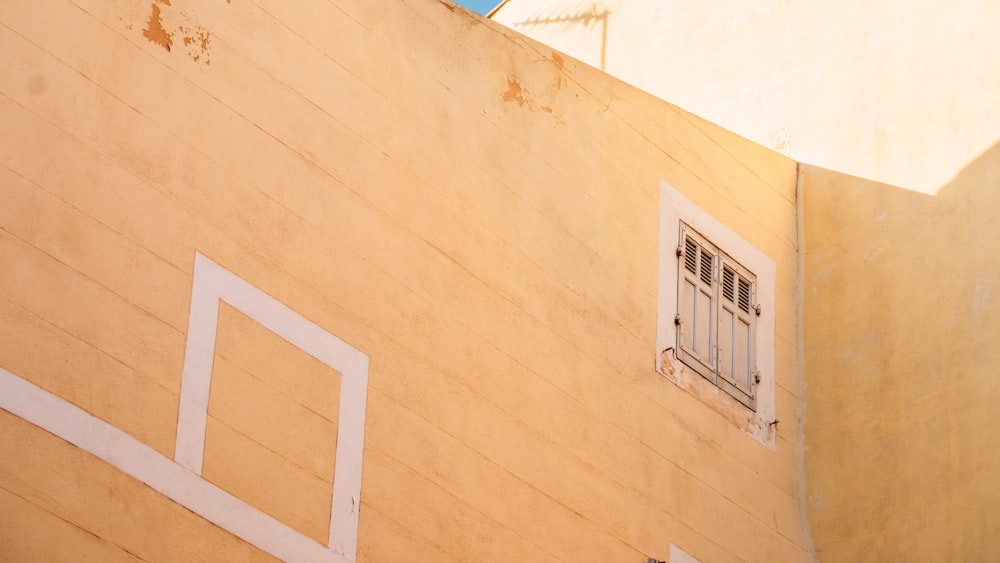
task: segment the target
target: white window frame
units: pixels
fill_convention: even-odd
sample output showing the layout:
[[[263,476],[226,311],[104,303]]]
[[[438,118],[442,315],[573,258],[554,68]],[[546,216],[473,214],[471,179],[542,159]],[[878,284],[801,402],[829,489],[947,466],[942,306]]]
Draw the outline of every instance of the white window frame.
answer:
[[[656,370],[682,388],[692,392],[770,449],[777,447],[773,423],[775,416],[775,294],[776,268],[773,260],[711,214],[693,202],[665,181],[661,179],[660,194],[660,214]],[[761,379],[756,384],[753,408],[747,407],[704,376],[680,361],[677,351],[679,332],[675,322],[679,309],[679,287],[680,263],[676,254],[681,242],[681,224],[695,231],[718,250],[720,256],[726,256],[755,277],[753,304],[761,307],[761,315],[755,317],[754,359]]]

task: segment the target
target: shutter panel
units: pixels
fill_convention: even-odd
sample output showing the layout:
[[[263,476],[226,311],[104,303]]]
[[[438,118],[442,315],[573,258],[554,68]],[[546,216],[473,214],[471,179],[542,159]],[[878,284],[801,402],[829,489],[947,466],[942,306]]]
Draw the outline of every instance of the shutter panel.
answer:
[[[754,298],[755,276],[725,254],[720,255],[722,266],[719,312],[719,364],[720,374],[719,385],[741,402],[751,408],[755,408],[755,331],[756,315],[754,309]]]
[[[682,225],[681,230],[681,247],[683,251],[678,264],[678,298],[680,323],[678,341],[678,355],[684,363],[691,367],[707,378],[714,382],[716,377],[715,341],[717,328],[715,286],[714,280],[718,257],[718,251],[698,234]]]
[[[694,314],[694,352],[705,362],[709,364],[712,356],[713,336],[713,306],[714,293],[712,284],[715,255],[704,245],[700,245],[699,254],[698,290]]]

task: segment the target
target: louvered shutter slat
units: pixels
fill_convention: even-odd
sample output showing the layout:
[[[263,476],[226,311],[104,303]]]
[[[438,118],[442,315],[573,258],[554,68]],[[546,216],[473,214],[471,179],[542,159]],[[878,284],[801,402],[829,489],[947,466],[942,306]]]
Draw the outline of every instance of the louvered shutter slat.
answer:
[[[680,309],[679,314],[681,318],[680,333],[680,345],[681,349],[693,350],[693,333],[695,314],[695,297],[698,290],[695,284],[691,282],[687,279],[683,279],[681,283],[682,288],[681,290]]]
[[[720,375],[730,379],[733,377],[734,344],[735,322],[736,318],[731,308],[724,300],[720,307],[719,346],[719,365]]]
[[[699,358],[707,363],[711,363],[712,347],[713,320],[712,318],[712,294],[699,286],[695,310],[694,323],[694,349]]]
[[[750,323],[746,320],[740,318],[736,324],[736,338],[734,379],[739,386],[749,392],[752,388],[750,354]]]

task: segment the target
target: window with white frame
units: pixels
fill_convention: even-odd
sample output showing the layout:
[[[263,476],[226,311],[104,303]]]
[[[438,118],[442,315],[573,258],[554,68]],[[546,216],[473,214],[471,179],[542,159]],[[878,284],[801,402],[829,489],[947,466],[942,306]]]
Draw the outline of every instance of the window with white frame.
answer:
[[[750,242],[730,225],[693,201],[666,181],[661,179],[659,209],[659,250],[655,368],[657,372],[771,449],[776,449],[775,413],[776,389],[775,357],[776,265],[773,259]],[[730,209],[726,211],[727,217],[749,233],[758,228],[755,222],[743,221],[744,217]],[[769,235],[756,232],[760,239]]]
[[[681,222],[678,247],[676,252],[678,261],[678,310],[674,320],[677,327],[677,356],[683,363],[751,409],[756,407],[755,387],[759,380],[755,359],[756,318],[760,310],[755,300],[756,277],[746,268],[688,225]]]

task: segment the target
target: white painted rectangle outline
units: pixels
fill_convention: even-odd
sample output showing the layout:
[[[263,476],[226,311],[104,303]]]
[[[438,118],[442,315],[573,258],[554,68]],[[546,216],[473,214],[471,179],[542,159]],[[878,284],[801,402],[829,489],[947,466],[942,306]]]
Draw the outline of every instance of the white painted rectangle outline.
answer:
[[[0,407],[91,453],[203,517],[261,549],[284,560],[347,563],[356,559],[369,357],[204,256],[196,252],[191,305],[179,410],[175,460],[169,459],[119,429],[0,367]],[[341,374],[338,437],[328,546],[324,546],[201,478],[210,384],[220,300],[227,303]]]

